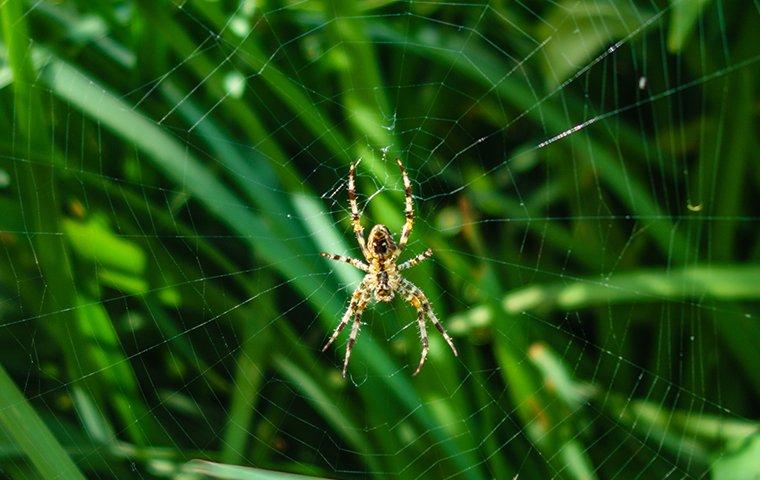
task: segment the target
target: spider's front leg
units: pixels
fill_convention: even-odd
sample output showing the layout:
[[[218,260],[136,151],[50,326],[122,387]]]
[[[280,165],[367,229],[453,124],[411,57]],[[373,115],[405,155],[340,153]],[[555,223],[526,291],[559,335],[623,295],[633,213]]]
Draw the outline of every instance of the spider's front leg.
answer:
[[[361,221],[361,216],[357,205],[355,185],[355,165],[353,162],[350,166],[348,184],[348,198],[352,215],[352,226],[356,236],[357,242],[361,249],[362,253],[366,258],[368,253],[364,236],[364,230]]]
[[[405,247],[411,234],[414,222],[413,200],[411,183],[408,177],[405,169],[400,159],[398,157],[396,161],[401,171],[404,185],[405,199],[405,221],[398,244],[397,256],[401,254]]]

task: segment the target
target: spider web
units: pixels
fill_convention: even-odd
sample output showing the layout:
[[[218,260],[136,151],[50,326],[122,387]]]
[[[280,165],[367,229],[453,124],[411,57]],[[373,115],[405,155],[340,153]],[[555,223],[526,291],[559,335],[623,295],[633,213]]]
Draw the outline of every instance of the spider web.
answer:
[[[258,4],[248,2],[27,3],[13,30],[30,25],[29,57],[36,71],[13,101],[9,56],[4,52],[0,79],[7,108],[0,166],[0,241],[5,253],[0,273],[0,363],[77,466],[90,478],[249,478],[265,469],[332,478],[737,478],[758,476],[757,284],[757,208],[748,198],[758,179],[752,155],[757,118],[756,81],[760,52],[753,26],[760,18],[758,2],[606,2],[608,1],[439,3],[419,1]],[[393,159],[402,157],[414,188],[416,224],[403,260],[432,247],[434,257],[403,273],[425,291],[461,353],[455,358],[430,324],[431,355],[419,377],[412,376],[421,352],[414,308],[400,300],[367,308],[346,381],[340,377],[346,333],[326,352],[320,352],[362,276],[352,267],[322,260],[319,251],[358,257],[346,196],[348,165],[357,161],[357,191],[365,229],[382,222],[398,235],[403,221],[403,185]],[[0,425],[0,473],[24,479],[33,468],[7,422]],[[41,117],[24,121],[23,108],[42,103]],[[0,418],[23,404],[13,400],[0,406]]]

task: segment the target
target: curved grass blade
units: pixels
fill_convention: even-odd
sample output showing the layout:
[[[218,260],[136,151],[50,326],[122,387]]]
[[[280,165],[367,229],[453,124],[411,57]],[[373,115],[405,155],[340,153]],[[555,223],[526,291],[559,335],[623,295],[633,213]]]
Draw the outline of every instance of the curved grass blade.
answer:
[[[69,480],[81,480],[85,478],[57,440],[48,429],[19,389],[8,375],[4,368],[0,365],[0,424],[6,434],[18,444],[38,471],[42,478]]]

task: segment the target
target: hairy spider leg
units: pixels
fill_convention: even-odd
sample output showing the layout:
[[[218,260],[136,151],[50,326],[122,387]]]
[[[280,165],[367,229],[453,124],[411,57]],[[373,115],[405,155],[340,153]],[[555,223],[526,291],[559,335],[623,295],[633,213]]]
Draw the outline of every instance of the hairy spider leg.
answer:
[[[425,362],[428,354],[429,348],[429,342],[425,322],[425,315],[423,309],[418,309],[417,314],[417,319],[419,327],[422,347],[421,357],[418,366],[413,375],[414,377],[419,373]]]
[[[458,352],[451,338],[435,315],[429,302],[425,294],[418,287],[408,280],[404,278],[400,278],[399,283],[399,289],[407,301],[420,313],[422,313],[428,317],[441,334],[451,349],[455,356],[458,356]],[[421,359],[421,363],[417,370],[418,372],[426,358],[428,340],[426,330],[421,329],[420,335],[421,335],[423,347],[423,356]]]
[[[398,245],[398,249],[396,253],[396,257],[401,254],[407,243],[413,227],[414,221],[413,201],[412,194],[412,188],[411,184],[401,160],[397,157],[396,161],[400,169],[403,179],[405,194],[405,221],[399,241]]]
[[[354,323],[353,323],[349,339],[347,344],[342,373],[342,377],[346,378],[347,369],[351,353],[356,341],[357,336],[360,328],[362,314],[367,304],[367,300],[362,300],[357,307],[354,316]]]
[[[369,272],[369,266],[365,263],[357,259],[340,255],[323,252],[319,254],[326,258],[336,261],[344,262],[349,264],[365,272]]]
[[[352,316],[363,302],[366,307],[366,302],[369,296],[368,286],[370,282],[369,278],[366,277],[353,292],[349,306],[337,327],[336,327],[327,343],[323,346],[322,351],[324,351],[331,345],[346,326]]]
[[[433,254],[432,250],[428,248],[428,249],[413,258],[406,261],[398,265],[397,269],[400,271],[410,268],[431,257]]]
[[[352,225],[359,245],[364,256],[367,257],[368,252],[365,243],[363,227],[361,223],[361,218],[356,199],[355,180],[355,165],[353,162],[350,166],[348,185],[348,198],[352,215]]]

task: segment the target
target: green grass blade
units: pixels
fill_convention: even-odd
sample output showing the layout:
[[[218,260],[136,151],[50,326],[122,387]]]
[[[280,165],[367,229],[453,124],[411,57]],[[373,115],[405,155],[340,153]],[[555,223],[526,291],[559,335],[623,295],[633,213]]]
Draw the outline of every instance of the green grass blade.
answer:
[[[541,32],[544,38],[550,38],[543,55],[545,76],[550,87],[555,88],[581,69],[586,67],[603,48],[631,34],[631,30],[646,22],[651,15],[640,10],[632,3],[616,3],[584,0],[565,2],[558,5],[549,12]],[[598,25],[605,25],[601,29]]]
[[[57,440],[52,434],[20,391],[2,366],[0,366],[0,423],[5,433],[19,445],[43,478],[69,480],[83,479],[85,478]]]
[[[201,478],[213,479],[236,480],[319,480],[326,477],[318,477],[279,472],[254,468],[197,460],[193,460],[183,465],[180,469],[181,474],[187,475],[190,478],[198,478],[197,475]]]
[[[709,0],[692,0],[688,1],[676,0],[671,0],[672,12],[670,16],[670,27],[667,41],[668,49],[672,52],[679,52],[684,46],[689,39],[693,37],[691,34],[697,23],[699,17],[703,10],[710,2]]]
[[[256,407],[269,363],[269,356],[272,351],[273,330],[262,328],[261,322],[243,320],[238,327],[240,333],[242,345],[237,354],[235,375],[231,390],[231,397],[226,426],[224,431],[220,460],[225,463],[241,463],[245,461],[250,435],[251,420],[257,411]],[[259,296],[250,310],[256,312],[258,318],[275,318],[278,312],[271,296]],[[271,287],[268,275],[261,273],[258,277],[259,281],[258,288],[264,292]]]
[[[676,270],[646,270],[615,274],[607,280],[591,278],[546,285],[533,285],[510,292],[502,300],[502,306],[507,313],[515,314],[526,310],[559,311],[573,310],[617,303],[684,301],[691,299],[711,299],[721,301],[760,300],[760,265],[725,265],[712,267],[701,266]],[[463,334],[475,327],[489,326],[494,318],[487,307],[479,306],[452,317],[450,326],[452,332]]]
[[[755,480],[760,477],[760,431],[743,442],[739,442],[722,455],[712,464],[713,480]]]

